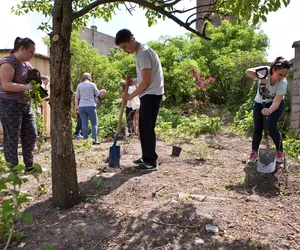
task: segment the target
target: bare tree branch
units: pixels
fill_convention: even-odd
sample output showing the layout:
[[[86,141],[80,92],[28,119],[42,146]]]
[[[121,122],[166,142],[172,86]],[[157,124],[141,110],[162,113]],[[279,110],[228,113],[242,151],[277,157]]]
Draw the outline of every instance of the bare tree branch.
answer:
[[[131,15],[133,16],[132,11],[133,10],[135,9],[135,5],[134,7],[130,4],[132,3],[129,3],[130,7],[129,8],[125,2],[124,4],[126,8],[126,9],[130,14]]]
[[[74,12],[72,17],[73,21],[78,18],[86,14],[90,11],[99,6],[100,5],[107,3],[109,3],[118,2],[115,0],[97,0],[92,3],[88,5],[80,10],[76,12]]]
[[[135,3],[139,6],[150,9],[169,18],[182,27],[191,32],[206,40],[210,40],[210,38],[205,35],[206,24],[201,32],[190,26],[199,20],[207,21],[211,22],[210,16],[215,11],[212,11],[212,6],[218,1],[214,1],[209,4],[205,4],[197,6],[190,8],[186,9],[176,9],[175,6],[178,3],[183,0],[159,0],[150,2],[145,0],[132,0],[128,1],[104,0],[97,0],[78,11],[73,13],[73,20],[74,20],[86,14],[93,9],[103,4],[117,2],[124,3],[126,8],[128,12],[132,15],[132,10],[136,7],[130,6],[130,9],[126,4],[126,2],[131,3]],[[190,15],[184,22],[178,17],[174,14],[182,14],[186,13],[196,11]],[[202,7],[203,11],[200,10]]]

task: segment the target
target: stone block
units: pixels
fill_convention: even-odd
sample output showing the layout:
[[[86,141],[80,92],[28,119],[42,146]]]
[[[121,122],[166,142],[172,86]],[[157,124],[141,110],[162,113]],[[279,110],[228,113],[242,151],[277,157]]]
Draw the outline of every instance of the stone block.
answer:
[[[291,121],[296,121],[300,120],[300,113],[298,112],[292,112],[291,117],[290,116]]]
[[[296,105],[300,104],[300,96],[292,96],[291,101],[292,110],[293,110],[293,106]],[[296,112],[298,110],[296,106],[294,109]]]
[[[300,78],[300,70],[296,70],[298,71],[294,71],[294,80],[297,79],[299,80]],[[299,67],[300,69],[300,64]]]
[[[296,85],[298,84],[291,84],[293,85],[289,88],[287,89],[291,89],[290,94],[292,96],[300,96],[300,87],[298,86]]]
[[[300,121],[291,121],[291,127],[293,132],[298,132],[300,128],[300,126],[298,125],[300,125],[299,122]]]

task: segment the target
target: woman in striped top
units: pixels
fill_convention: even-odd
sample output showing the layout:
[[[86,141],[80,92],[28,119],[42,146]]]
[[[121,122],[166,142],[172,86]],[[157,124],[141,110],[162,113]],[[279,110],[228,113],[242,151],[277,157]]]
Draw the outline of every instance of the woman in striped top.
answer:
[[[33,154],[37,135],[35,118],[31,108],[30,100],[26,99],[26,91],[29,91],[32,87],[30,83],[26,84],[28,70],[32,69],[31,65],[28,61],[32,58],[35,51],[35,44],[31,39],[16,37],[14,44],[14,48],[9,55],[0,60],[0,118],[3,128],[3,143],[5,160],[9,163],[12,169],[19,164],[18,159],[18,146],[19,138],[21,138],[23,159],[27,172],[33,171]]]

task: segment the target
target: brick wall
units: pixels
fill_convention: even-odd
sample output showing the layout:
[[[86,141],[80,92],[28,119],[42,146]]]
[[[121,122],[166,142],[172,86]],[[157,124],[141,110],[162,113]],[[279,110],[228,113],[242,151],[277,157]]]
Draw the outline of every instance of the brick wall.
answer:
[[[291,123],[292,131],[296,133],[298,133],[300,129],[300,41],[295,41],[292,47],[295,49],[295,56],[293,60],[293,67],[294,75],[292,83],[291,92],[290,90],[291,110],[291,119],[290,117]]]

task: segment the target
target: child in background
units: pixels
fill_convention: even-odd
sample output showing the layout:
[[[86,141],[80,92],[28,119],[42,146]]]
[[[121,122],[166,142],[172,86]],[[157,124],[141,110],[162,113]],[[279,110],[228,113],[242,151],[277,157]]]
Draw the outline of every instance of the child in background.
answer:
[[[138,114],[140,105],[140,101],[138,96],[137,96],[132,99],[127,101],[126,108],[126,122],[128,130],[129,136],[130,137],[132,137],[139,132],[137,131],[138,125]],[[128,94],[129,94],[133,93],[136,89],[137,88],[136,85],[131,85],[133,86],[129,86],[128,90]],[[123,79],[120,83],[120,84],[122,88],[122,92],[124,92],[126,83]]]

